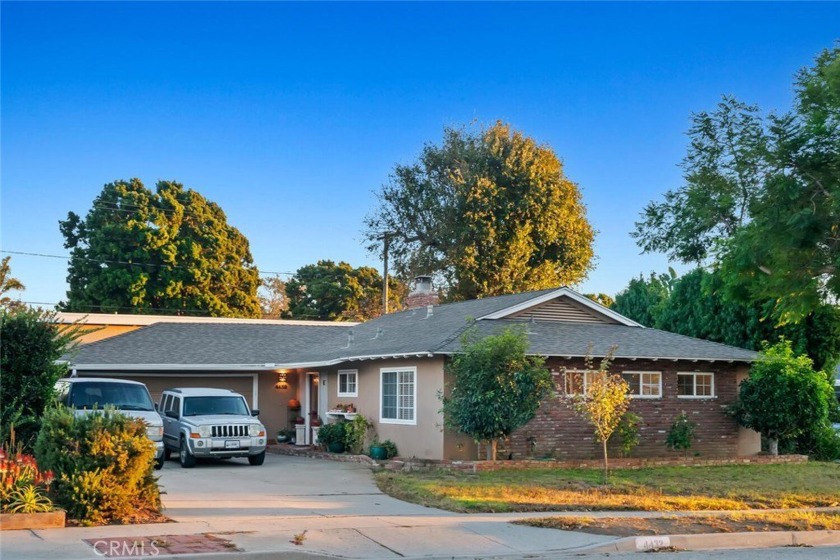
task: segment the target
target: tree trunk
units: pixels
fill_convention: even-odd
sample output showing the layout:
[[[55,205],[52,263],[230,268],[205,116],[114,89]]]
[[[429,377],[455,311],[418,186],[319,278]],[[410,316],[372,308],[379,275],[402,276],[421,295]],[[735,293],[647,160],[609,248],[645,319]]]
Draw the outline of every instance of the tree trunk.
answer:
[[[608,475],[609,471],[608,466],[608,457],[607,442],[605,439],[602,443],[603,448],[604,470],[604,484],[608,484]]]
[[[486,460],[492,461],[496,461],[497,441],[496,439],[492,439],[487,441],[486,448]]]
[[[769,453],[774,456],[778,456],[778,438],[768,438],[768,443]]]

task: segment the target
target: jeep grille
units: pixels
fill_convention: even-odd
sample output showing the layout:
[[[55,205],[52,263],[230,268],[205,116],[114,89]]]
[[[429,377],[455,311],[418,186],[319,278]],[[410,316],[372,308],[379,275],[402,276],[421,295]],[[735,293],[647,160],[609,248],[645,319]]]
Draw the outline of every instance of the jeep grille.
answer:
[[[212,437],[244,437],[248,436],[248,425],[216,425],[212,427]]]

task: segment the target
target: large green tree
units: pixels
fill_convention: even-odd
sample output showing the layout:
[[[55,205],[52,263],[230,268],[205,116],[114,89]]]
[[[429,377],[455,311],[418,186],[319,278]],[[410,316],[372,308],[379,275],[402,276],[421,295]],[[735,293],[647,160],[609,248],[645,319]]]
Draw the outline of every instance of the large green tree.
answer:
[[[533,418],[542,400],[548,396],[554,387],[551,374],[544,364],[544,358],[526,355],[528,344],[527,336],[523,329],[510,328],[500,334],[479,339],[472,338],[473,332],[469,329],[462,339],[463,352],[455,355],[447,369],[453,380],[442,397],[444,418],[446,426],[486,444],[486,459],[495,460],[498,440],[507,436]]]
[[[21,303],[19,299],[13,299],[9,293],[13,291],[22,291],[26,288],[21,281],[11,275],[10,255],[0,260],[0,308],[12,310],[25,308],[25,304]]]
[[[759,109],[726,96],[714,112],[694,114],[688,153],[684,161],[685,183],[680,188],[666,193],[663,201],[647,205],[633,235],[644,251],[666,252],[674,260],[699,263],[710,257],[725,269],[728,289],[737,297],[775,300],[775,315],[783,321],[800,320],[821,304],[840,299],[840,104],[840,46],[820,53],[812,67],[802,70],[796,78],[796,103],[788,113],[763,116]]]
[[[255,317],[261,315],[257,291],[260,281],[245,236],[229,223],[221,207],[195,191],[175,182],[159,181],[154,192],[145,187],[139,179],[108,183],[93,202],[92,207],[84,218],[72,212],[60,224],[66,247],[71,250],[68,274],[67,300],[60,305],[63,310],[86,312],[110,312]]]
[[[283,313],[284,317],[294,319],[362,321],[377,317],[382,314],[382,277],[376,269],[366,266],[355,268],[345,262],[336,263],[330,260],[321,260],[314,264],[301,267],[285,285],[285,292],[288,302],[288,307]],[[393,277],[389,277],[389,311],[401,309],[407,291],[405,285]]]
[[[479,130],[446,128],[441,145],[426,144],[417,162],[396,166],[390,180],[378,193],[379,206],[366,220],[369,249],[381,253],[384,234],[388,233],[389,253],[399,274],[407,278],[419,273],[437,275],[448,290],[447,297],[454,300],[496,295],[577,283],[591,270],[593,230],[588,222],[578,186],[565,176],[561,162],[550,147],[542,145],[500,122],[488,128]]]
[[[66,364],[57,363],[62,354],[72,349],[79,334],[79,327],[61,328],[55,318],[53,313],[27,308],[11,311],[4,309],[0,310],[0,369],[2,376],[0,387],[0,440],[7,441],[13,428],[16,434],[16,439],[28,449],[33,445],[40,426],[45,407],[51,399],[55,382],[68,372]]]
[[[816,431],[828,426],[830,409],[834,406],[834,393],[825,373],[814,371],[812,361],[806,356],[796,356],[788,343],[784,341],[765,350],[758,361],[753,364],[748,378],[741,383],[737,402],[730,411],[743,426],[759,432],[769,439],[770,454],[777,455],[779,440],[795,437],[809,431]]]
[[[789,340],[796,353],[809,355],[819,369],[828,368],[840,361],[840,310],[833,306],[821,304],[798,322],[779,326],[771,318],[776,300],[768,298],[745,301],[730,297],[726,289],[724,274],[720,271],[709,271],[698,268],[678,278],[673,273],[657,275],[652,274],[649,279],[633,279],[625,290],[618,294],[613,309],[644,325],[685,335],[760,351],[765,342],[775,344],[783,338]]]

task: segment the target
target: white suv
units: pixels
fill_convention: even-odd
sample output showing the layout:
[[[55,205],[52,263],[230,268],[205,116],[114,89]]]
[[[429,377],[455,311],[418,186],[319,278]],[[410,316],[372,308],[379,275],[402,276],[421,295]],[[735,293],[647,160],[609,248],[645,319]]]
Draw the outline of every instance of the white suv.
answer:
[[[88,414],[95,410],[101,410],[107,406],[112,406],[119,412],[129,417],[142,419],[147,425],[147,435],[156,446],[155,461],[155,469],[162,468],[164,460],[163,431],[163,422],[154,405],[148,390],[143,383],[122,379],[70,377],[61,379],[55,384],[56,396],[61,404],[73,408],[76,414]]]
[[[188,469],[194,466],[197,458],[222,458],[247,457],[251,465],[263,465],[267,440],[265,426],[256,418],[259,410],[250,410],[243,396],[231,390],[208,388],[174,388],[163,391],[158,408],[164,418],[164,431],[165,459],[169,458],[172,451],[178,452],[181,466]]]

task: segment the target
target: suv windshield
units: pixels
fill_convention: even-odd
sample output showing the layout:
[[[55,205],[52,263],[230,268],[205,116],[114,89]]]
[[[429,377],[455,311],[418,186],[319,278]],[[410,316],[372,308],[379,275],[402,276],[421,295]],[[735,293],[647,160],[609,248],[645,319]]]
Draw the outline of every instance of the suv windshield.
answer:
[[[140,385],[106,382],[87,382],[83,383],[73,383],[67,404],[78,409],[102,408],[109,405],[121,410],[144,411],[153,411],[154,407],[147,390],[144,386]]]
[[[195,397],[188,397],[184,399],[183,416],[211,415],[249,415],[247,407],[243,398],[239,396],[199,396]]]

